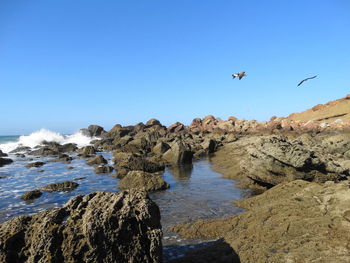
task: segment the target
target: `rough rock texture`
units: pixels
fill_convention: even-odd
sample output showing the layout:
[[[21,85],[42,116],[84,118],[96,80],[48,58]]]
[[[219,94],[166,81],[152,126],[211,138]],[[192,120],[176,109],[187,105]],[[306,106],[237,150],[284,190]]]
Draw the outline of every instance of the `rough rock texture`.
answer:
[[[96,165],[107,164],[107,159],[106,161],[102,155],[98,155],[88,160],[87,163],[89,165]]]
[[[136,188],[137,189],[142,189],[148,191],[164,190],[168,188],[169,188],[169,184],[166,183],[163,178],[158,175],[141,171],[130,171],[127,175],[120,180],[118,187],[123,190]]]
[[[124,176],[130,171],[142,171],[150,173],[161,172],[159,171],[164,171],[165,167],[162,163],[157,162],[153,162],[152,160],[145,159],[144,157],[137,155],[132,154],[130,155],[127,154],[123,156],[127,159],[125,159],[120,161],[115,165],[115,168],[118,172],[118,177],[120,178]],[[119,155],[121,159],[123,155]],[[128,155],[130,157],[125,157]]]
[[[0,158],[0,167],[1,167],[5,165],[9,164],[13,162],[13,160],[8,158]]]
[[[9,156],[5,153],[3,153],[0,149],[0,157],[4,157]]]
[[[20,197],[23,200],[27,200],[25,201],[32,200],[39,198],[42,194],[43,193],[39,190],[35,189],[36,190],[32,190],[25,193]]]
[[[99,137],[100,136],[104,133],[106,132],[104,131],[103,127],[96,125],[90,125],[88,128],[89,133],[90,131],[90,136],[95,136]]]
[[[170,149],[170,147],[167,143],[160,141],[162,142],[157,143],[153,148],[152,151],[156,154],[161,155],[166,152],[166,151]]]
[[[62,208],[54,209],[34,215],[17,217],[0,225],[0,262],[9,263],[21,262],[40,263],[56,262],[117,263],[123,262],[146,263],[157,263],[162,261],[162,250],[161,239],[162,235],[159,210],[156,204],[150,200],[146,193],[142,191],[132,191],[119,193],[94,193],[83,196],[79,195],[73,198]]]
[[[170,163],[175,164],[187,164],[192,163],[192,159],[193,155],[190,145],[187,144],[182,142],[173,142],[175,143],[171,144],[171,148],[163,154],[163,159]]]
[[[48,192],[55,192],[68,191],[72,191],[78,187],[79,185],[78,183],[70,181],[64,181],[66,182],[53,183],[40,188],[40,190]]]
[[[194,238],[213,238],[224,237],[225,241],[236,251],[240,258],[240,262],[262,262],[266,263],[275,262],[349,262],[350,254],[350,186],[348,181],[339,183],[329,182],[325,184],[311,183],[300,180],[281,184],[260,195],[237,202],[238,206],[248,210],[248,211],[229,218],[206,220],[199,220],[195,223],[176,226],[172,229],[187,237]]]
[[[247,187],[259,189],[261,187],[265,189],[281,183],[288,182],[298,179],[302,179],[307,181],[324,182],[330,180],[337,182],[344,180],[349,176],[350,162],[346,157],[346,153],[350,144],[350,134],[325,135],[321,134],[315,135],[304,134],[300,136],[289,137],[280,135],[266,136],[248,136],[242,137],[236,141],[227,144],[214,154],[212,160],[217,164],[214,168],[219,172],[223,173],[226,177],[233,179],[240,180],[243,187]]]
[[[85,158],[95,154],[96,152],[96,150],[94,146],[86,146],[82,148],[78,151],[81,153],[78,155]]]

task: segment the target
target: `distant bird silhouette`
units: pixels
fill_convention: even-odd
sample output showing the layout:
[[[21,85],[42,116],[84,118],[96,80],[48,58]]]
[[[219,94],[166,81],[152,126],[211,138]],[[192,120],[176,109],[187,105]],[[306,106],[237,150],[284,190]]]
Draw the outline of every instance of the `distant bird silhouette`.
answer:
[[[243,77],[248,76],[244,73],[246,72],[238,72],[240,73],[236,73],[232,74],[233,79],[237,77],[238,77],[240,81]]]
[[[300,82],[297,86],[299,86],[304,82],[308,80],[313,79],[317,77],[317,75],[315,75],[315,76],[304,79],[301,81]]]

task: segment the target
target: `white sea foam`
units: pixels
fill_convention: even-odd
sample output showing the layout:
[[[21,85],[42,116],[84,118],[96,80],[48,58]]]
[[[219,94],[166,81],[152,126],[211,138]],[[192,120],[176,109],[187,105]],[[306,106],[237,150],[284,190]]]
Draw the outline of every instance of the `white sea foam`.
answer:
[[[60,144],[73,143],[77,144],[78,147],[81,147],[89,145],[91,141],[100,138],[94,137],[90,137],[85,135],[80,131],[77,132],[71,135],[64,135],[45,129],[40,130],[32,133],[33,134],[20,136],[16,142],[11,142],[0,144],[0,150],[7,153],[15,149],[20,146],[25,146],[33,148],[38,145],[41,145],[44,141],[49,142],[56,142]]]

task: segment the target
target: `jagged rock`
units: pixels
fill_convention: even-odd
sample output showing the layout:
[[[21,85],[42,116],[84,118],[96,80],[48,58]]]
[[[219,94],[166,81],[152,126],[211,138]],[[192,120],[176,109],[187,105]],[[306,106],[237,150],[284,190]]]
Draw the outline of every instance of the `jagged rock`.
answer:
[[[89,133],[90,131],[90,136],[98,137],[102,135],[102,134],[106,132],[104,131],[103,127],[96,125],[91,125],[88,127]]]
[[[80,154],[79,156],[83,157],[84,158],[91,156],[95,154],[96,154],[96,150],[94,146],[87,146],[83,147],[79,150]]]
[[[157,162],[158,163],[146,159],[141,156],[133,155],[131,155],[127,160],[118,162],[115,166],[115,168],[117,171],[117,177],[120,178],[127,174],[130,171],[136,171],[134,170],[149,172],[147,173],[152,173],[162,171],[165,169],[164,165]]]
[[[163,154],[163,158],[168,162],[174,164],[187,164],[192,163],[192,160],[193,154],[189,145],[185,143],[181,142],[174,142],[171,146],[171,148]]]
[[[35,167],[40,167],[44,165],[46,163],[39,161],[35,161],[37,162],[29,163],[25,166],[28,168]]]
[[[107,164],[107,159],[106,161],[102,155],[97,155],[97,156],[92,158],[87,161],[87,164],[90,165],[96,165]]]
[[[53,183],[40,188],[40,190],[48,192],[68,192],[72,191],[78,187],[79,185],[80,184],[70,181],[64,181],[66,182]]]
[[[137,263],[155,263],[162,262],[162,246],[161,241],[162,235],[159,209],[155,203],[149,199],[145,191],[133,191],[117,193],[109,193],[103,192],[77,196],[71,199],[64,207],[54,209],[30,216],[23,216],[15,218],[0,225],[0,262],[8,263],[17,262],[80,262],[93,263],[97,262],[106,263],[132,262]]]
[[[171,125],[167,128],[168,132],[172,132],[170,133],[176,132],[174,133],[178,132],[183,131],[186,129],[185,125],[181,124],[183,123],[177,122]]]
[[[155,153],[159,155],[161,155],[166,152],[166,151],[170,149],[170,146],[166,143],[161,141],[155,145],[152,150]]]
[[[0,156],[0,167],[1,167],[5,165],[9,164],[13,162],[13,160],[8,158],[1,158]]]
[[[148,126],[148,127],[157,125],[161,126],[161,124],[159,120],[152,118],[154,119],[151,119],[146,122],[146,126]]]
[[[60,148],[60,152],[65,153],[65,152],[67,153],[71,153],[77,151],[78,149],[77,145],[73,143],[66,143],[68,144],[63,144]]]
[[[5,153],[3,153],[0,149],[0,157],[6,157],[9,156]]]
[[[135,188],[138,189],[142,189],[148,191],[166,190],[170,186],[165,182],[163,178],[158,175],[141,171],[131,171],[127,173],[127,175],[120,180],[118,187],[123,190],[131,189]]]
[[[23,200],[28,201],[33,200],[39,198],[42,194],[43,193],[39,190],[35,189],[36,190],[32,190],[25,193],[20,197]]]
[[[98,174],[112,173],[111,172],[113,171],[113,167],[109,166],[99,166],[95,168],[95,172]]]
[[[208,151],[208,153],[212,153],[216,150],[217,146],[217,142],[215,140],[208,138],[207,137],[201,145],[204,150]]]
[[[20,146],[15,149],[9,152],[11,153],[26,152],[30,151],[31,149],[30,147],[24,146]]]

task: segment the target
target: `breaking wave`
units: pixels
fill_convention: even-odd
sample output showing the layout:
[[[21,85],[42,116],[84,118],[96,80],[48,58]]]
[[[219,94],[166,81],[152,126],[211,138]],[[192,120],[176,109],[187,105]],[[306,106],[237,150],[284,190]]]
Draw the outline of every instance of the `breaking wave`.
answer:
[[[0,144],[0,150],[7,153],[10,152],[20,146],[25,146],[33,148],[35,146],[43,144],[43,142],[56,142],[60,144],[73,143],[77,144],[78,147],[81,147],[89,145],[91,141],[99,138],[95,137],[91,137],[86,135],[79,131],[71,135],[63,135],[46,129],[42,129],[32,133],[29,135],[24,135],[19,137],[17,141]]]

